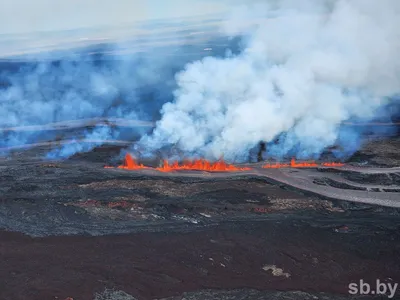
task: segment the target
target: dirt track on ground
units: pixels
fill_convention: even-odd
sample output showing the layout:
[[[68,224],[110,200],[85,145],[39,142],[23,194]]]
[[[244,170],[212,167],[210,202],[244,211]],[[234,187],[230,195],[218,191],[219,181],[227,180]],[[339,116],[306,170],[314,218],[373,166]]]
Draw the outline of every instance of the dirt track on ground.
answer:
[[[50,150],[46,146],[24,151],[14,151],[11,156],[0,159],[0,227],[9,231],[0,231],[0,299],[31,300],[64,299],[71,296],[76,300],[93,299],[93,294],[108,288],[124,291],[142,300],[170,297],[174,299],[208,299],[202,291],[207,289],[235,291],[239,295],[228,299],[242,299],[254,289],[266,294],[261,299],[283,299],[298,300],[298,294],[287,291],[302,290],[310,300],[319,292],[325,292],[324,299],[335,300],[347,295],[349,283],[361,279],[372,282],[377,278],[400,282],[399,274],[400,262],[399,209],[377,205],[389,200],[389,206],[397,207],[398,200],[384,197],[398,193],[385,191],[398,187],[398,168],[386,168],[349,166],[345,168],[293,169],[267,170],[255,164],[252,172],[228,173],[183,172],[164,173],[148,170],[141,172],[102,168],[120,152],[120,147],[100,148],[88,153],[77,155],[67,161],[44,161],[41,157]],[[339,201],[334,194],[339,192],[339,197],[371,197],[373,205],[360,201]],[[187,292],[199,293],[199,298],[182,296]],[[270,294],[278,289],[284,294]]]
[[[300,169],[289,168],[275,169],[262,169],[260,164],[246,165],[246,166],[253,166],[252,170],[247,171],[214,173],[204,172],[193,172],[181,171],[166,173],[150,170],[142,170],[134,172],[156,176],[205,178],[209,179],[216,178],[223,178],[251,176],[255,176],[264,178],[278,184],[284,184],[297,189],[331,199],[349,201],[386,206],[393,207],[400,207],[400,185],[394,185],[389,188],[378,183],[374,185],[355,183],[346,180],[346,184],[355,189],[342,189],[326,185],[314,184],[315,179],[328,177],[339,182],[343,182],[343,179],[338,175],[332,174],[326,175],[315,169],[308,168]],[[351,171],[363,174],[395,174],[395,176],[400,176],[400,167],[388,168],[350,167],[349,167],[346,167],[335,170],[342,171]],[[115,172],[133,172],[119,169],[114,169]],[[385,189],[385,192],[381,191],[371,192],[371,188],[381,190]],[[355,188],[365,188],[364,192]],[[319,168],[323,170],[329,168]]]

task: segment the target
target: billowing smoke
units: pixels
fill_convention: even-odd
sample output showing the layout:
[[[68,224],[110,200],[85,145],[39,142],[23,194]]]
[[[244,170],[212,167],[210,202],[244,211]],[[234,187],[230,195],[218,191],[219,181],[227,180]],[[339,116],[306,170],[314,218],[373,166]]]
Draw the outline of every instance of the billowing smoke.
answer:
[[[136,32],[147,32],[131,39],[124,33],[125,42],[99,45],[90,47],[31,56],[34,60],[20,62],[0,60],[0,151],[17,146],[69,138],[69,142],[50,152],[46,157],[53,158],[68,157],[78,152],[87,151],[110,140],[133,141],[143,136],[133,148],[140,155],[153,154],[161,149],[173,149],[169,155],[200,156],[212,159],[243,160],[248,158],[249,151],[261,141],[267,142],[266,156],[281,157],[294,155],[300,158],[317,157],[329,146],[338,144],[341,148],[337,155],[350,154],[359,148],[361,140],[360,127],[345,126],[346,122],[362,122],[388,115],[387,105],[399,101],[400,81],[400,3],[396,0],[307,0],[303,1],[287,0],[256,1],[234,10],[225,21],[205,20],[195,24],[180,23],[173,25],[162,22],[161,27],[145,25]],[[134,120],[157,122],[156,127],[150,135],[150,127],[109,125],[95,123],[79,131],[53,130],[67,124],[68,129],[77,120],[94,118],[109,119],[125,119],[119,124]],[[211,35],[217,23],[222,24],[220,37]],[[239,39],[242,47],[239,51],[236,46]]]
[[[69,145],[60,148],[56,148],[47,153],[47,158],[51,159],[55,159],[69,157],[77,153],[90,151],[92,149],[96,146],[102,145],[106,139],[112,138],[113,133],[109,127],[105,126],[98,126],[92,131],[85,131],[84,134],[85,138],[89,140],[94,142],[87,143],[83,143],[81,139],[77,138],[71,139]]]
[[[170,66],[166,67],[163,61],[153,61],[149,62],[148,58],[138,55],[117,60],[110,59],[99,62],[93,57],[85,57],[81,54],[57,60],[24,63],[19,65],[17,71],[3,71],[1,78],[5,87],[0,90],[0,127],[7,128],[26,126],[36,126],[72,120],[103,117],[124,118],[130,120],[150,120],[153,113],[158,111],[165,98],[161,99],[158,94],[172,89],[169,85],[174,85],[173,80],[166,81],[160,77],[173,77],[168,74]],[[53,130],[22,130],[0,132],[0,148],[4,148],[49,140],[57,139],[56,133],[61,134]],[[102,127],[96,127],[79,134],[79,139],[83,137],[89,139],[95,137],[106,140],[112,138],[118,138],[118,129],[113,132]],[[87,147],[65,144],[58,154],[71,154]],[[152,87],[151,92],[147,87]]]
[[[32,55],[0,61],[0,151],[40,142],[69,139],[72,143],[66,143],[48,154],[48,158],[66,158],[78,152],[87,151],[108,141],[122,139],[126,141],[133,141],[151,130],[151,126],[109,126],[103,125],[81,130],[53,130],[62,125],[67,129],[81,120],[97,118],[108,119],[121,119],[125,124],[135,120],[152,122],[160,118],[160,109],[163,104],[173,99],[172,91],[176,88],[175,73],[183,68],[188,62],[199,59],[209,53],[203,50],[211,36],[208,28],[205,34],[189,35],[193,29],[190,24],[182,23],[182,28],[166,24],[161,28],[159,26],[144,28],[149,32],[143,35],[130,37],[126,41],[101,45],[89,46],[79,49],[69,49]],[[224,44],[228,42],[217,38],[219,44]],[[94,142],[80,142],[83,140],[97,140]]]
[[[359,146],[358,131],[343,128],[342,124],[347,121],[366,121],[374,118],[376,111],[381,111],[400,92],[400,2],[396,0],[315,0],[291,1],[270,1],[266,4],[238,10],[224,25],[225,32],[233,36],[239,34],[245,35],[245,50],[237,55],[228,54],[223,58],[207,57],[189,64],[176,77],[178,87],[174,93],[174,100],[164,105],[161,111],[162,116],[152,134],[143,137],[137,148],[152,150],[172,146],[189,155],[196,155],[216,159],[222,157],[238,160],[247,159],[248,151],[260,141],[270,142],[267,153],[274,156],[295,155],[299,157],[316,157],[327,147],[338,143],[351,152]]]

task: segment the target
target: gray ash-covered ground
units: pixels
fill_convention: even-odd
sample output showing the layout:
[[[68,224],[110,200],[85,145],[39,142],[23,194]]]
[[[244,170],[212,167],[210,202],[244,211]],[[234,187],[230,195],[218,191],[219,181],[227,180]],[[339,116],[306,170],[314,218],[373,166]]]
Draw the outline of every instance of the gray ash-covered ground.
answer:
[[[44,146],[27,150],[17,150],[0,160],[0,225],[5,231],[0,232],[0,299],[94,299],[96,293],[101,293],[107,288],[140,299],[348,299],[348,284],[362,279],[372,282],[376,279],[400,282],[400,211],[396,208],[330,199],[258,176],[216,176],[194,171],[191,177],[177,174],[173,176],[102,168],[107,164],[114,163],[121,147],[100,147],[89,153],[79,154],[66,161],[45,161],[41,158],[50,148]],[[397,167],[400,159],[393,147],[399,140],[389,139],[386,148],[380,143],[375,154],[373,145],[368,145],[355,156],[349,164],[360,165],[360,157],[367,154],[375,157],[364,167],[374,171],[362,173],[350,170],[323,169],[306,172],[284,173],[289,176],[313,176],[319,180],[315,185],[328,188],[333,185],[350,193],[366,187],[378,200],[381,194],[394,193],[399,184],[399,171],[379,173],[377,167]],[[382,187],[387,187],[391,192],[385,192]]]

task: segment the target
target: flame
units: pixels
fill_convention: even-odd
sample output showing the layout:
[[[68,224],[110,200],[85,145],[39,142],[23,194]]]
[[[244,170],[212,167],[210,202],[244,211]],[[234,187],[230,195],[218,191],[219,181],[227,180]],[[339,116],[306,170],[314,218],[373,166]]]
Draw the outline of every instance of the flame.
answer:
[[[142,164],[138,164],[134,158],[133,160],[133,158],[130,154],[126,154],[125,156],[125,160],[123,165],[118,166],[119,169],[135,170],[142,169],[147,169],[150,167],[147,167]]]
[[[142,164],[138,164],[134,158],[130,154],[126,154],[123,165],[118,166],[119,169],[134,170],[147,169],[151,169],[163,172],[168,172],[180,170],[190,170],[214,172],[227,172],[251,170],[249,167],[239,167],[227,163],[222,159],[216,162],[212,163],[209,161],[204,159],[200,159],[192,161],[184,161],[181,165],[177,161],[170,163],[165,159],[161,167],[155,168],[148,167]],[[327,162],[319,164],[313,161],[305,162],[297,162],[294,158],[288,163],[267,163],[261,167],[267,169],[290,168],[310,168],[322,166],[327,167],[341,167],[345,165],[343,163]],[[104,166],[108,169],[114,167]]]
[[[307,162],[303,162],[297,163],[293,157],[290,163],[290,166],[295,168],[302,167],[316,167],[319,165],[314,162],[315,161]]]
[[[196,170],[213,172],[234,171],[238,171],[251,170],[251,168],[244,168],[246,167],[240,168],[235,166],[231,164],[228,164],[222,160],[212,163],[210,161],[202,159],[198,159],[200,160],[188,161],[184,162],[181,166],[177,161],[171,164],[165,159],[162,167],[157,168],[158,171],[164,172],[168,172],[178,170]]]
[[[198,159],[200,160],[187,161],[180,165],[177,161],[171,164],[165,159],[162,167],[154,168],[157,170],[163,172],[169,172],[179,170],[196,170],[213,172],[234,171],[238,171],[251,170],[251,168],[240,168],[235,166],[231,164],[228,164],[222,160],[212,163],[207,160]],[[150,167],[144,166],[143,164],[139,164],[134,160],[130,154],[126,154],[124,164],[117,167],[120,169],[132,170],[147,169],[154,169]],[[110,169],[114,167],[106,166],[104,168]]]
[[[330,167],[340,167],[345,165],[342,163],[329,162],[318,164],[313,161],[307,162],[297,162],[293,157],[290,163],[276,163],[272,164],[268,163],[262,166],[262,168],[270,169],[283,168],[309,168],[321,166]]]

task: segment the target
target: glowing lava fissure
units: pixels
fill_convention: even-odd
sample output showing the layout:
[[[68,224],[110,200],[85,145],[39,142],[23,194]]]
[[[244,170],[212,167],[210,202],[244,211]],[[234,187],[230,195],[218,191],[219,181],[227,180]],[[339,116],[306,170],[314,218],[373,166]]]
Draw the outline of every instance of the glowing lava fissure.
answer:
[[[231,164],[228,164],[222,160],[212,163],[210,161],[202,159],[191,161],[186,161],[180,164],[176,161],[171,164],[165,159],[162,166],[157,168],[147,167],[142,164],[138,164],[134,158],[129,154],[125,154],[125,160],[123,165],[118,166],[119,169],[134,170],[147,169],[151,169],[163,172],[168,172],[180,170],[208,171],[209,172],[219,172],[240,171],[251,170],[251,168],[243,167],[237,167]],[[114,168],[112,167],[106,166],[105,168]]]
[[[273,163],[275,164],[268,163],[262,166],[262,168],[268,169],[289,168],[313,168],[321,166],[326,167],[341,167],[345,165],[342,163],[331,162],[327,162],[319,164],[313,161],[309,162],[297,162],[293,157],[289,164],[287,163]]]
[[[125,156],[125,160],[123,165],[118,166],[119,169],[135,170],[142,169],[149,169],[150,167],[145,166],[142,164],[138,164],[134,158],[129,154],[126,154]]]
[[[133,170],[150,169],[162,172],[169,172],[183,170],[203,171],[212,172],[231,172],[251,170],[249,167],[239,167],[227,163],[222,160],[213,163],[204,159],[200,159],[192,161],[185,161],[181,164],[177,161],[170,163],[166,160],[163,161],[163,165],[160,167],[154,168],[146,166],[142,164],[138,164],[134,158],[130,154],[126,154],[125,157],[124,164],[116,167],[120,169]],[[318,164],[313,161],[309,162],[298,162],[293,158],[290,163],[268,163],[262,166],[262,168],[267,169],[290,168],[313,168],[321,166],[328,167],[340,167],[345,165],[343,163],[327,162]],[[112,167],[106,166],[103,168],[114,168]]]
[[[169,161],[164,161],[163,166],[156,169],[163,172],[167,172],[177,170],[194,170],[214,172],[238,171],[252,170],[250,168],[240,168],[235,166],[231,164],[227,164],[222,160],[212,163],[207,160],[199,159],[200,160],[188,161],[184,162],[181,166],[176,160],[172,165],[167,162]]]

